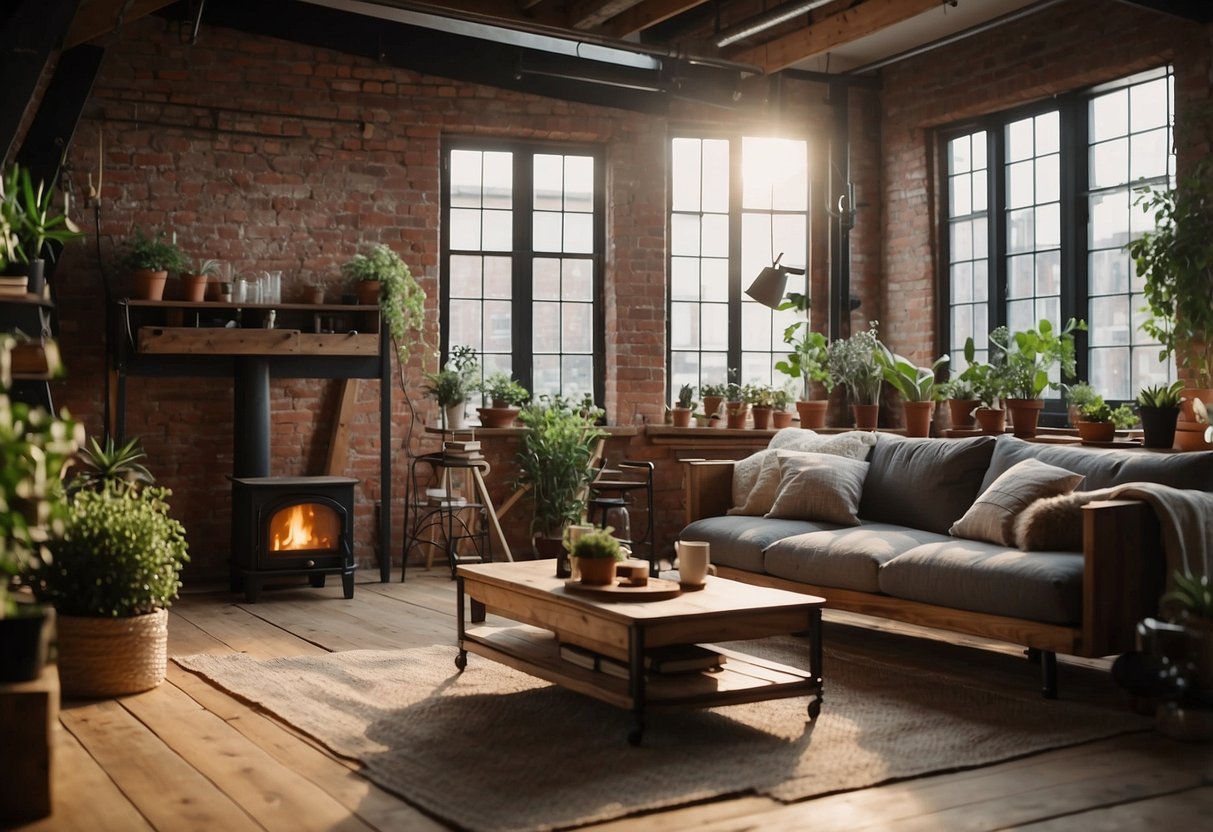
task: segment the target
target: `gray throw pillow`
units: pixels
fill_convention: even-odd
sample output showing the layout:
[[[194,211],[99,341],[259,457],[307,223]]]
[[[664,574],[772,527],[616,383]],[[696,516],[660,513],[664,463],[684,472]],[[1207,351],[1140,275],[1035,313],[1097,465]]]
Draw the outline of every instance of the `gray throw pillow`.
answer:
[[[866,462],[828,454],[776,451],[780,475],[779,489],[772,508],[765,516],[771,518],[806,520],[837,524],[843,526],[857,526],[860,522],[857,515],[859,500],[869,467]]]
[[[1011,546],[1015,545],[1014,524],[1017,517],[1033,503],[1039,499],[1072,492],[1083,479],[1082,475],[1029,458],[1014,465],[998,478],[983,492],[969,509],[948,531],[953,536]]]
[[[876,440],[874,434],[864,431],[851,431],[834,435],[819,435],[810,430],[790,428],[779,431],[771,441],[785,437],[779,447],[763,450],[735,463],[733,482],[733,507],[726,512],[731,515],[762,516],[770,511],[780,486],[780,469],[776,454],[780,452],[810,452],[836,455],[859,460],[865,459]]]

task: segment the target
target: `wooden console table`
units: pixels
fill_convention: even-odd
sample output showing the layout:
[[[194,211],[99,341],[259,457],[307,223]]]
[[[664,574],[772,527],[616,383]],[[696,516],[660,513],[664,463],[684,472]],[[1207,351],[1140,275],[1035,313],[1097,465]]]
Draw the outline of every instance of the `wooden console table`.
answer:
[[[126,383],[128,376],[165,377],[230,377],[234,384],[233,475],[241,478],[270,476],[270,378],[378,379],[380,388],[380,463],[379,562],[381,582],[389,582],[391,562],[391,425],[392,407],[391,346],[387,332],[378,326],[378,306],[278,303],[269,304],[138,300],[117,300],[107,338],[113,401],[107,427],[118,440],[125,435]]]

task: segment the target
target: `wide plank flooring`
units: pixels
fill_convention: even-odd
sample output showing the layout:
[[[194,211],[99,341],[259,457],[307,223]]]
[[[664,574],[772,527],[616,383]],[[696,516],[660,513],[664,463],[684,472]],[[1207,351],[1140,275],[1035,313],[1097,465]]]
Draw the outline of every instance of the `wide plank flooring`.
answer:
[[[54,814],[21,830],[199,830],[206,832],[245,830],[440,830],[449,828],[359,776],[353,763],[336,758],[290,728],[170,664],[167,682],[153,691],[116,700],[64,702],[54,757]],[[665,832],[692,828],[712,832],[887,829],[902,830],[1116,830],[1201,828],[1213,814],[1213,748],[1146,733],[1119,737],[962,772],[932,776],[785,805],[762,797],[741,797],[597,825],[602,832]],[[361,581],[352,600],[342,600],[339,586],[271,589],[254,605],[224,591],[187,593],[171,610],[170,655],[243,652],[260,658],[366,648],[401,648],[454,642],[454,586],[444,571],[416,569],[404,584]],[[1004,684],[1031,690],[1039,681],[1026,662],[1021,666],[987,650],[973,649],[978,640],[942,636],[899,625],[826,612],[834,633],[848,638],[848,649],[912,654],[928,664],[945,654],[967,651],[966,664],[975,673],[1001,674]],[[1088,672],[1067,691],[1067,663],[1062,668],[1063,695],[1079,698],[1117,696],[1110,684],[1091,684]],[[1014,654],[1015,648],[1002,644],[997,651]],[[1107,663],[1085,662],[1099,670]]]

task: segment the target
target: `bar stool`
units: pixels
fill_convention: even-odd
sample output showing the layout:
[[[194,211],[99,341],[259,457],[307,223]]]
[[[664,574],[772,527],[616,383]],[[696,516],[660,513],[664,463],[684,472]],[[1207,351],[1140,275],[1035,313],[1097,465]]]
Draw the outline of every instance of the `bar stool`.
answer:
[[[641,557],[640,547],[644,547],[644,554],[650,565],[650,575],[656,578],[659,568],[653,545],[654,530],[653,475],[655,467],[652,461],[622,460],[615,469],[603,466],[590,484],[587,502],[587,521],[601,527],[614,527],[613,536],[632,549],[633,556]],[[642,535],[634,535],[630,512],[635,494],[643,490],[644,494],[645,521]]]

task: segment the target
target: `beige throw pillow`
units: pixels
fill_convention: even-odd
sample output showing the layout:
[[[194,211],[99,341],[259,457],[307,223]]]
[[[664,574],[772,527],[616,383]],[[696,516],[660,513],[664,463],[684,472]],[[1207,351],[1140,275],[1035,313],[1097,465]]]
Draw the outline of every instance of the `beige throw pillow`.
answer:
[[[1011,546],[1015,546],[1014,529],[1015,518],[1035,501],[1041,498],[1070,493],[1083,479],[1082,475],[1033,459],[1027,459],[1014,465],[992,482],[960,519],[949,530],[953,536]]]
[[[770,511],[780,487],[781,474],[776,453],[781,452],[812,452],[846,457],[863,461],[876,441],[875,433],[865,431],[854,431],[833,435],[820,435],[805,429],[789,428],[779,431],[772,439],[772,443],[782,438],[780,447],[761,451],[735,463],[732,487],[733,507],[726,512],[731,515],[762,516]]]
[[[765,516],[771,518],[810,520],[848,526],[860,525],[857,513],[859,502],[868,468],[868,462],[834,454],[775,451],[780,475],[779,489],[771,509]]]

